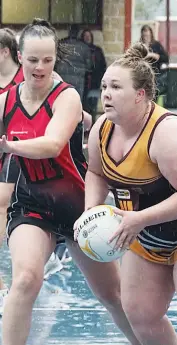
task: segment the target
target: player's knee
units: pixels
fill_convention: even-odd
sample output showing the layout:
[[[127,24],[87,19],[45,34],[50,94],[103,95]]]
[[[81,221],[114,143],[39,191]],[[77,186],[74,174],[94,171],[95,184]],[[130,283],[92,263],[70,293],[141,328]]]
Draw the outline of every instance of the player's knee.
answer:
[[[100,290],[94,291],[95,296],[96,296],[100,303],[102,303],[106,308],[110,310],[111,308],[115,308],[116,306],[121,305],[120,293],[119,289],[104,289],[104,283],[102,287],[100,287]]]
[[[154,303],[150,303],[149,299],[143,301],[142,299],[138,301],[137,296],[134,299],[133,296],[129,296],[129,298],[122,298],[121,300],[123,309],[129,321],[133,328],[142,333],[146,332],[147,329],[154,325],[162,319],[165,314],[168,308],[164,306],[159,304],[159,306],[154,306]]]
[[[20,294],[21,294],[25,295],[29,297],[36,298],[37,295],[42,285],[43,279],[43,274],[40,273],[30,268],[23,268],[25,269],[21,269],[19,273],[15,276],[14,276],[12,284],[12,289],[15,289]]]

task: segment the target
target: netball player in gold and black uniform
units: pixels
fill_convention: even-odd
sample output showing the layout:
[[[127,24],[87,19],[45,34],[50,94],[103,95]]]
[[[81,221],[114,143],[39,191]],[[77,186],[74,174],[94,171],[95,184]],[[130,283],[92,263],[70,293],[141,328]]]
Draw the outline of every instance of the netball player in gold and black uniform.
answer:
[[[177,148],[177,116],[160,107],[151,101],[155,93],[154,74],[148,60],[148,49],[140,43],[129,49],[119,60],[113,63],[106,71],[102,81],[102,102],[105,113],[97,122],[92,129],[88,143],[89,155],[89,166],[86,176],[85,209],[104,203],[109,188],[113,192],[117,208],[115,212],[122,216],[121,226],[110,240],[117,239],[116,246],[124,249],[128,249],[123,257],[121,268],[121,299],[123,308],[131,325],[141,344],[146,345],[177,345],[177,339],[174,329],[165,314],[171,301],[177,285]]]

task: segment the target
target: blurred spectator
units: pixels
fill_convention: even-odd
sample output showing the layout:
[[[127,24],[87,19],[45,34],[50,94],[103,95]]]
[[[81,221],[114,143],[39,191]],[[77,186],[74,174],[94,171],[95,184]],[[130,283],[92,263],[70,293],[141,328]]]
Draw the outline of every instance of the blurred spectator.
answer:
[[[148,25],[144,25],[141,29],[141,34],[140,41],[144,43],[150,50],[149,56],[152,60],[152,67],[154,70],[156,74],[156,82],[158,91],[157,95],[160,95],[166,93],[167,87],[167,72],[164,72],[161,68],[162,64],[168,64],[169,62],[169,58],[168,54],[165,50],[162,45],[159,41],[155,40],[152,28]]]
[[[83,109],[84,123],[84,132],[86,132],[90,131],[90,130],[92,126],[92,117],[89,113],[84,110]]]
[[[101,80],[105,72],[106,68],[106,63],[104,55],[102,49],[94,44],[93,35],[91,31],[87,29],[86,29],[82,32],[81,37],[81,41],[85,42],[88,46],[90,48],[92,60],[92,70],[86,74],[85,84],[84,97],[84,109],[90,113],[92,114],[93,122],[95,122],[95,119],[97,111],[97,107],[98,101],[100,97],[100,86]]]
[[[62,77],[64,81],[73,85],[76,89],[80,95],[82,102],[83,100],[84,86],[85,80],[85,76],[86,72],[90,71],[92,66],[91,58],[91,54],[89,49],[87,45],[78,39],[79,27],[77,24],[71,24],[69,31],[69,36],[61,40],[60,39],[60,43],[65,44],[68,51],[68,55],[66,61],[57,61],[55,68],[55,71]]]

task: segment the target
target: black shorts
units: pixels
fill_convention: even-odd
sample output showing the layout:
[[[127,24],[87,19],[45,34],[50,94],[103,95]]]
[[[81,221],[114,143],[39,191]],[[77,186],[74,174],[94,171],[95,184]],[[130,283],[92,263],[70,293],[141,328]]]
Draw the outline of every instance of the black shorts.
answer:
[[[12,154],[7,154],[3,157],[2,164],[2,168],[0,174],[0,182],[9,183],[13,183],[15,184],[18,179],[20,172],[20,167],[17,162],[15,158]]]
[[[21,211],[22,213],[14,212],[12,214],[12,218],[8,217],[7,228],[7,236],[9,241],[10,236],[15,228],[16,228],[20,225],[25,224],[37,226],[43,230],[56,235],[56,244],[62,243],[65,242],[66,237],[70,239],[74,240],[73,235],[73,228],[58,228],[54,226],[53,227],[53,223],[46,219],[40,219],[38,213],[34,214],[33,212],[33,216],[29,216],[23,215],[23,212],[23,208]]]
[[[84,211],[84,191],[75,182],[72,178],[48,181],[43,184],[39,184],[35,183],[30,185],[25,182],[25,176],[21,173],[20,177],[15,186],[11,201],[11,205],[8,209],[7,228],[7,234],[9,238],[14,229],[21,224],[28,224],[37,226],[46,231],[55,234],[58,241],[63,237],[67,237],[73,239],[74,232],[73,230],[73,226],[76,221]]]

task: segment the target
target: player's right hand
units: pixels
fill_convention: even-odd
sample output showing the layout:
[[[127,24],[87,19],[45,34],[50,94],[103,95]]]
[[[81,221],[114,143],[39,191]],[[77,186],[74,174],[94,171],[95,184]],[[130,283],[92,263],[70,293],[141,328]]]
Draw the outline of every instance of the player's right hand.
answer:
[[[75,221],[73,228],[74,232],[74,241],[78,241],[77,240],[79,234],[79,231],[77,227],[78,222],[79,218]]]

